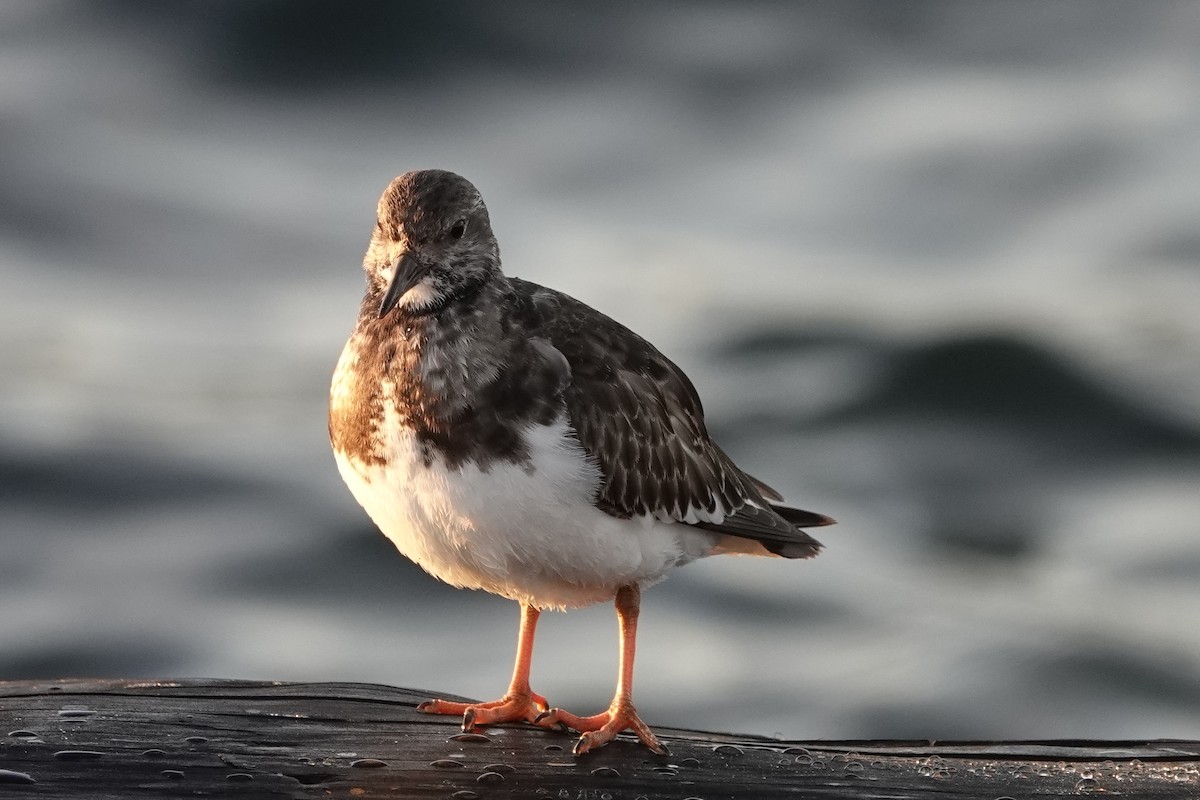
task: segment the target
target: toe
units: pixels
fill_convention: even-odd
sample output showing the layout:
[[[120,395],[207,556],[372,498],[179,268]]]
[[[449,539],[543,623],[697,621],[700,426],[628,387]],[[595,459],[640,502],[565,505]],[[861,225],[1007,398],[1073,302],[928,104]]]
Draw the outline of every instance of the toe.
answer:
[[[647,725],[634,713],[633,716],[627,720],[627,728],[633,731],[640,741],[649,749],[657,755],[664,756],[669,755],[669,751],[661,743]]]
[[[472,704],[467,703],[447,701],[439,699],[433,699],[420,703],[417,707],[417,711],[422,713],[446,715],[462,715]]]
[[[535,719],[535,723],[543,726],[556,725],[578,731],[583,732],[596,730],[604,726],[609,721],[609,715],[604,713],[588,717],[581,717],[570,713],[560,708],[552,708],[538,715]]]
[[[535,716],[530,720],[533,725],[551,730],[563,732],[569,729],[567,723],[560,718],[561,710],[556,708],[550,708],[542,711]]]

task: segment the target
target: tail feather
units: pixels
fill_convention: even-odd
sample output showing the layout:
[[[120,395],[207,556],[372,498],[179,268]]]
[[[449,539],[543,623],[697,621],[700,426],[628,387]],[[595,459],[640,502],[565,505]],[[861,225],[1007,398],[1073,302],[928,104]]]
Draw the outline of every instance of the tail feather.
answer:
[[[800,528],[815,527],[821,527],[835,524],[836,520],[823,514],[771,503],[771,507],[777,514],[790,523]]]
[[[801,531],[797,531],[798,536],[796,541],[786,542],[773,541],[760,543],[768,552],[781,557],[791,559],[804,559],[816,556],[822,548],[821,543]]]

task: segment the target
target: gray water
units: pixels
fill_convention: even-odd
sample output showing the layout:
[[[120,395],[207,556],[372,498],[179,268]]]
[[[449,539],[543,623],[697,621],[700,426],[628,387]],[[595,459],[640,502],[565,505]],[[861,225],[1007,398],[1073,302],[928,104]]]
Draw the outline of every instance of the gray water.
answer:
[[[250,2],[28,2],[0,6],[0,678],[121,676],[373,681],[492,698],[507,684],[518,616],[513,603],[440,585],[392,551],[339,482],[324,433],[328,377],[358,308],[361,260],[379,192],[395,174],[417,167],[451,168],[473,180],[487,198],[508,272],[572,293],[645,334],[689,372],[704,397],[713,434],[740,463],[802,505],[839,518],[816,562],[723,558],[689,566],[645,595],[638,654],[637,705],[651,723],[806,737],[1200,737],[1200,30],[1196,3],[929,2],[440,6]],[[586,714],[606,706],[615,679],[616,631],[609,607],[542,618],[533,685],[556,703]]]

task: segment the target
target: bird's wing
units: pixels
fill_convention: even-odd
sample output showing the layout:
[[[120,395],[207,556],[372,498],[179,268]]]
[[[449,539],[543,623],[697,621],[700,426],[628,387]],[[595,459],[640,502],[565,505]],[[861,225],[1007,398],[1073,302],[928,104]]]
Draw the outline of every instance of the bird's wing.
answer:
[[[584,449],[596,460],[604,479],[595,503],[602,511],[623,518],[646,515],[761,542],[768,551],[787,557],[815,556],[820,545],[797,526],[829,524],[833,520],[818,514],[775,506],[763,496],[781,499],[775,491],[740,470],[709,437],[704,424],[701,401],[687,375],[648,342],[610,318],[566,295],[523,281],[513,280],[532,328],[564,356],[571,369],[571,379],[564,391],[570,421]]]

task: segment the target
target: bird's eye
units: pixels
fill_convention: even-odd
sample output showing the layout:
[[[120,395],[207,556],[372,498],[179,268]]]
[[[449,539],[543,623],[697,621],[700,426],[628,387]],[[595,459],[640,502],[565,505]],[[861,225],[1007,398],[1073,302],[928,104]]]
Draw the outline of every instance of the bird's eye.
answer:
[[[459,240],[465,235],[467,225],[466,220],[458,220],[450,229],[449,233],[452,239]]]

